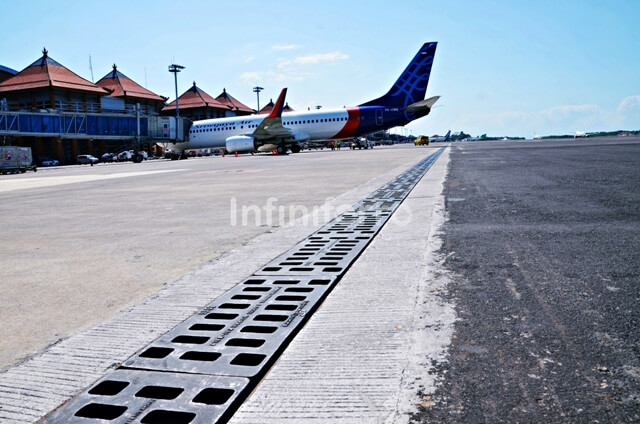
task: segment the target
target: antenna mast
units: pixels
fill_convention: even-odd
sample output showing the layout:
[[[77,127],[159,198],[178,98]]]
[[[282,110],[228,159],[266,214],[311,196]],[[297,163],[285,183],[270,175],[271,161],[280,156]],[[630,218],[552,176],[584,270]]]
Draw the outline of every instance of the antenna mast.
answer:
[[[94,77],[92,65],[92,59],[90,54],[89,56],[89,66],[91,74],[91,78],[92,84],[94,81]]]

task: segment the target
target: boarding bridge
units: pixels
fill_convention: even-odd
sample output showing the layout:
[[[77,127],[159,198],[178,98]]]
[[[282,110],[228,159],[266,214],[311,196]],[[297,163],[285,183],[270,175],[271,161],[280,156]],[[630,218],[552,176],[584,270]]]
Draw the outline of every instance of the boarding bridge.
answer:
[[[167,142],[174,141],[185,141],[191,124],[188,119],[167,116],[143,115],[139,112],[134,114],[112,113],[89,113],[59,112],[53,109],[36,111],[0,111],[0,136],[54,137],[64,139],[77,139],[114,140],[137,139],[141,141]]]

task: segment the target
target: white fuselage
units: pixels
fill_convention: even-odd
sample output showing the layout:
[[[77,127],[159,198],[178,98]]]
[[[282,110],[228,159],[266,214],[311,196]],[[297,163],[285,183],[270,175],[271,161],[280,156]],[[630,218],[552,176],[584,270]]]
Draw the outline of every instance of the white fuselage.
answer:
[[[202,120],[194,122],[189,132],[189,142],[177,143],[176,148],[183,150],[206,148],[224,148],[229,137],[241,135],[250,136],[267,116],[266,114]],[[297,141],[329,139],[339,133],[347,123],[348,113],[347,109],[332,109],[332,110],[294,112],[282,113],[282,125],[292,131]]]

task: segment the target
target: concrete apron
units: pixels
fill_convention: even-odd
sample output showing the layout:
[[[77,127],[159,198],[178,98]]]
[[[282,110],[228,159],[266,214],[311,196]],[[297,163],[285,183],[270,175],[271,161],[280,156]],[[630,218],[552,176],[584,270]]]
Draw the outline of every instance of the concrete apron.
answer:
[[[0,422],[25,423],[35,422],[116,367],[140,349],[171,329],[205,305],[250,275],[261,266],[280,254],[334,217],[321,216],[319,220],[309,220],[305,217],[299,218],[293,225],[282,227],[256,237],[248,244],[225,254],[215,260],[175,281],[159,292],[100,325],[54,344],[43,351],[0,374]],[[350,206],[419,162],[423,156],[347,192],[324,205],[329,211],[339,211],[342,206]],[[414,190],[412,197],[434,174],[434,170],[442,167],[449,155],[445,152]],[[415,267],[421,260],[407,263],[401,267]],[[413,221],[409,227],[408,233],[414,233],[412,229],[419,221]],[[424,250],[406,253],[424,256]],[[302,222],[314,223],[309,225],[295,225]],[[396,274],[396,279],[403,275],[401,271]],[[445,165],[440,179],[444,179]],[[411,197],[404,202],[411,202]]]

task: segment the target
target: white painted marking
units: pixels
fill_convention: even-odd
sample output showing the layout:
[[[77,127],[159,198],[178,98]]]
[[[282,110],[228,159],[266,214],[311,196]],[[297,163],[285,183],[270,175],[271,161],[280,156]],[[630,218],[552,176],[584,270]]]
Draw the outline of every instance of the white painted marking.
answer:
[[[184,169],[176,169],[174,170],[142,171],[134,172],[127,172],[115,174],[89,174],[73,176],[63,176],[41,177],[18,179],[4,180],[0,180],[0,193],[27,189],[47,187],[69,184],[94,181],[123,178],[171,172],[184,171]]]

